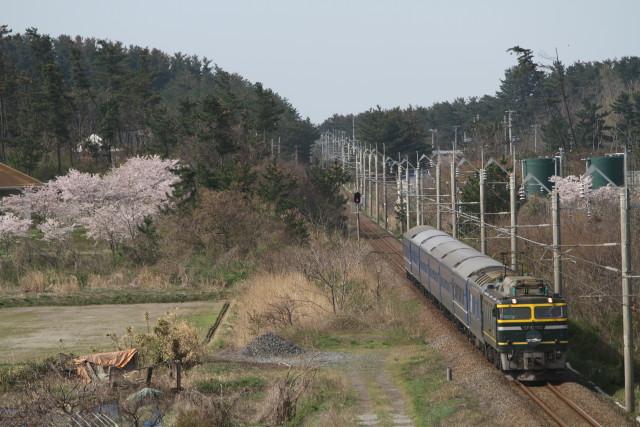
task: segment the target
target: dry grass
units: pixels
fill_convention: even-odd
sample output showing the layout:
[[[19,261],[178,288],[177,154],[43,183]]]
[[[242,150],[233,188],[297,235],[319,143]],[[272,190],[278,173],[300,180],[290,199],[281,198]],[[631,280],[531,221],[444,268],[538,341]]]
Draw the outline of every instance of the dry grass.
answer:
[[[302,333],[306,335],[321,332],[358,331],[356,330],[398,328],[408,335],[413,336],[421,332],[415,329],[414,312],[407,304],[397,300],[389,289],[398,284],[395,272],[364,244],[358,245],[350,240],[313,241],[310,247],[300,249],[289,262],[289,271],[261,272],[255,274],[241,285],[223,336],[224,341],[236,347],[242,346],[258,335],[269,331],[291,336]],[[281,265],[276,260],[272,265]]]
[[[143,267],[137,274],[130,283],[130,286],[139,288],[148,289],[168,289],[171,285],[165,276],[158,273],[154,271],[147,267]]]
[[[80,288],[77,277],[54,271],[28,271],[19,278],[19,286],[20,290],[26,293],[32,293],[39,294],[45,292],[51,292],[57,294],[63,294],[78,291]]]
[[[297,328],[310,329],[321,328],[327,323],[331,308],[330,302],[323,293],[300,273],[291,272],[278,274],[269,273],[257,274],[242,285],[234,308],[236,320],[233,325],[233,329],[228,333],[230,342],[236,346],[243,346],[254,337],[269,330],[280,330],[290,328]]]

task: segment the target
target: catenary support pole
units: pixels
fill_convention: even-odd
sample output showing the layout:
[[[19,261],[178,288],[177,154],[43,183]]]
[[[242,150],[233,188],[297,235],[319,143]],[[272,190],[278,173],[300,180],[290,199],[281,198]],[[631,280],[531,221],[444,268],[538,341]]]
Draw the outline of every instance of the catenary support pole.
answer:
[[[397,222],[400,227],[400,231],[403,232],[404,230],[404,222],[402,216],[400,215],[403,204],[402,183],[401,178],[402,180],[402,166],[401,162],[400,153],[398,153],[397,174],[397,195],[398,205],[396,211],[399,210],[397,217]]]
[[[633,346],[631,303],[631,292],[630,274],[631,266],[629,218],[628,213],[629,209],[628,190],[626,184],[620,191],[621,259],[622,289],[623,345],[624,363],[625,401],[625,410],[630,413],[634,411],[635,407],[634,387]]]
[[[452,237],[457,240],[457,216],[456,195],[457,191],[456,186],[456,161],[455,148],[453,154],[452,152],[450,167],[450,177],[451,217]]]
[[[435,176],[436,196],[436,229],[441,230],[441,200],[441,176],[440,169],[441,167],[440,156],[438,153],[435,170],[436,178]]]
[[[410,186],[409,167],[409,163],[408,158],[405,158],[406,163],[406,168],[405,172],[406,178],[406,196],[405,200],[406,218],[406,230],[408,231],[410,228]]]
[[[554,188],[551,193],[552,203],[552,224],[553,246],[553,266],[554,288],[554,294],[559,294],[560,296],[563,292],[562,275],[561,244],[560,215],[559,196],[558,191]]]
[[[356,224],[357,236],[357,240],[359,243],[360,239],[360,203],[356,204]]]
[[[421,225],[420,217],[421,213],[420,202],[421,204],[420,193],[420,161],[419,154],[420,153],[416,152],[416,157],[415,180],[415,186],[416,204],[415,202],[416,210],[416,226]]]
[[[516,198],[516,184],[515,163],[513,169],[509,176],[510,200],[510,255],[511,253],[510,261],[511,259],[510,266],[513,271],[517,271],[517,235]]]
[[[384,223],[384,227],[387,232],[388,229],[388,222],[387,199],[387,194],[386,171],[386,147],[384,143],[383,145],[382,169],[383,176],[382,174],[383,196],[383,205]]]
[[[374,170],[375,192],[375,212],[376,222],[379,226],[380,220],[380,212],[379,199],[378,164],[378,149],[376,144],[376,147],[374,157]]]
[[[480,250],[482,254],[487,254],[486,242],[487,244],[486,234],[485,211],[485,181],[486,179],[484,165],[479,172],[479,198],[480,220]]]
[[[356,146],[354,146],[354,157],[355,177],[355,183],[354,192],[358,192],[359,190],[359,167],[358,156],[359,148],[356,144]]]
[[[369,196],[367,193],[367,150],[365,147],[360,153],[360,164],[362,168],[362,173],[360,177],[360,182],[362,186],[362,190],[361,192],[364,199],[365,206],[366,208],[367,198]]]
[[[373,215],[373,191],[372,187],[373,183],[372,162],[373,151],[370,147],[368,157],[368,190],[367,194],[369,198],[367,205],[368,205],[369,215],[371,218]]]

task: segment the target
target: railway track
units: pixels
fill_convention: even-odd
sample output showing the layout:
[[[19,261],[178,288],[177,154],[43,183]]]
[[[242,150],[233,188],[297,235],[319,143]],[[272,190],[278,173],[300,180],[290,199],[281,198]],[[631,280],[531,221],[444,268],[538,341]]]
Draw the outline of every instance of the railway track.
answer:
[[[588,425],[597,427],[602,425],[598,422],[575,402],[562,393],[557,386],[549,383],[539,386],[528,386],[519,381],[515,380],[515,384],[534,402],[559,426],[564,427],[583,425]]]
[[[528,386],[517,380],[512,380],[522,392],[546,413],[548,417],[561,427],[582,425],[601,426],[597,421],[576,403],[563,394],[559,388],[549,383],[539,386]],[[405,271],[402,250],[402,244],[392,235],[388,233],[368,218],[363,218],[360,223],[362,236],[366,238],[375,251],[385,257],[395,270],[403,275]],[[417,288],[411,287],[414,292],[418,294]]]

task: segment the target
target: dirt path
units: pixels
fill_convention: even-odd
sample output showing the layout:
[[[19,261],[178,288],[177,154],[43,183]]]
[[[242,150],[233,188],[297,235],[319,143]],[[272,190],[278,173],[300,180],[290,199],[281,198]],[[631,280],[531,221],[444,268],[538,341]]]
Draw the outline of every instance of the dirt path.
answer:
[[[408,405],[403,394],[394,382],[388,371],[389,367],[386,361],[387,356],[386,352],[377,351],[354,355],[346,366],[346,372],[350,382],[358,395],[358,414],[356,418],[357,424],[363,426],[402,426],[407,427],[415,425],[407,414],[406,409]]]

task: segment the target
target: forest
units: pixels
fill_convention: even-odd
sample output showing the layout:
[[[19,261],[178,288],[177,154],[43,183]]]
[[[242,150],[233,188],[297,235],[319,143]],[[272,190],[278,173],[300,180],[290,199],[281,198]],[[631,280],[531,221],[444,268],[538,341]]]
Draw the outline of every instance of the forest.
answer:
[[[388,153],[409,153],[430,150],[433,142],[435,148],[449,149],[455,137],[456,127],[459,146],[482,146],[496,157],[502,154],[507,144],[505,111],[513,111],[513,136],[519,152],[526,155],[545,152],[555,152],[559,149],[578,152],[619,151],[625,142],[631,147],[640,141],[640,57],[623,57],[619,59],[575,63],[567,66],[557,57],[545,63],[536,63],[532,50],[516,46],[507,50],[517,59],[515,65],[506,70],[500,82],[499,90],[494,95],[474,96],[436,103],[429,107],[413,106],[385,109],[377,106],[355,116],[355,137],[370,145],[385,143]],[[321,130],[339,129],[351,135],[353,115],[334,115],[320,126]]]
[[[286,159],[308,159],[309,146],[317,138],[317,131],[308,119],[303,119],[287,99],[257,82],[252,84],[240,75],[224,71],[209,59],[180,53],[168,54],[156,49],[137,46],[126,46],[119,42],[62,35],[56,38],[40,33],[34,27],[15,35],[7,25],[0,27],[0,160],[43,180],[62,174],[71,168],[98,173],[131,156],[150,154],[179,158],[193,170],[199,181],[209,188],[224,189],[258,159],[268,156],[275,146],[279,154]]]

